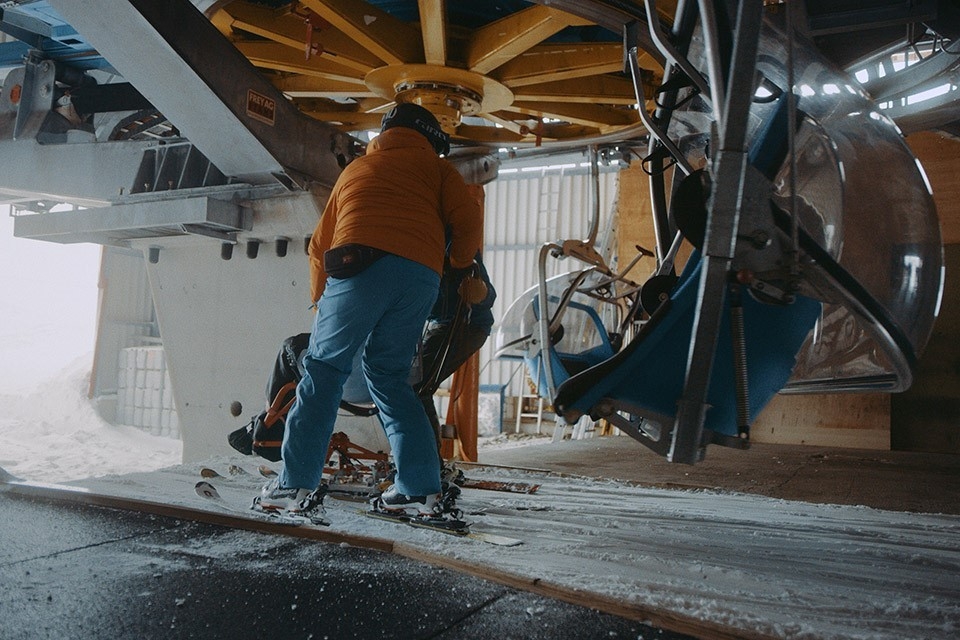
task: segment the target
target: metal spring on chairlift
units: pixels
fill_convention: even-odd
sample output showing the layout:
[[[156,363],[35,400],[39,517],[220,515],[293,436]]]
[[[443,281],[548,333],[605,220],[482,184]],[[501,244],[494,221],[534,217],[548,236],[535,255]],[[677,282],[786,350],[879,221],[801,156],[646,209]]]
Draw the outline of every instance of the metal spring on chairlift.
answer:
[[[738,433],[741,440],[745,441],[749,439],[750,423],[746,347],[743,308],[739,285],[733,285],[730,289],[730,297],[731,331],[733,346],[733,359],[735,383],[737,425]]]

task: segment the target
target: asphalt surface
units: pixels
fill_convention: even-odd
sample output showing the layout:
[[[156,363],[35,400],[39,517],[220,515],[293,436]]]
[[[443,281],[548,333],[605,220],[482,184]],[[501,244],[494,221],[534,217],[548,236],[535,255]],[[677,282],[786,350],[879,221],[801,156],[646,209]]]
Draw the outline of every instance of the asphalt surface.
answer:
[[[548,639],[607,640],[620,638],[677,640],[688,637],[383,552],[228,528],[148,514],[23,497],[0,491],[0,638],[6,640],[139,639],[352,639]]]

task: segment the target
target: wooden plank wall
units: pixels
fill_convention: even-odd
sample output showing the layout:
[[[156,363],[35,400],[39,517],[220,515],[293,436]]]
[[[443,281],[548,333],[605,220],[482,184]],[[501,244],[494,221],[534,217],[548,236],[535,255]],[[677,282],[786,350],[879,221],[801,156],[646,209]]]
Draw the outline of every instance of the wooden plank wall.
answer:
[[[946,270],[942,305],[931,339],[921,358],[913,386],[907,392],[892,396],[892,449],[960,454],[960,143],[957,139],[929,132],[909,136],[907,141],[921,162],[931,184],[940,219],[945,248]]]
[[[915,154],[919,158],[931,185],[941,224],[944,245],[960,244],[960,141],[954,138],[932,132],[921,132],[907,137],[907,142]]]
[[[618,247],[618,265],[625,265],[637,254],[635,246],[639,245],[653,252],[657,246],[653,225],[648,176],[640,169],[639,162],[620,172],[616,223]],[[628,277],[638,283],[644,282],[651,274],[656,265],[653,258],[645,257],[629,272]],[[678,253],[677,262],[678,271],[682,268],[692,249],[691,245],[685,242]]]

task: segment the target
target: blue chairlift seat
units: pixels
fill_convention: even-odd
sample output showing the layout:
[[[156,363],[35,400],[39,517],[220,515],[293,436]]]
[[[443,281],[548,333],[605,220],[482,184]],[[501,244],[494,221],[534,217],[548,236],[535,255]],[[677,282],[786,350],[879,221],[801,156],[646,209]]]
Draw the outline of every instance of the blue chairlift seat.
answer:
[[[573,376],[611,358],[615,354],[615,350],[598,312],[593,307],[577,302],[569,302],[564,311],[564,317],[568,319],[567,326],[571,325],[569,321],[574,315],[581,322],[586,324],[593,338],[595,345],[580,351],[564,350],[565,342],[562,336],[557,336],[551,343],[546,351],[549,355],[554,388]],[[541,397],[549,400],[551,396],[545,369],[542,362],[542,350],[534,355],[524,355],[524,360]],[[539,296],[533,296],[531,310],[537,315]],[[559,302],[554,297],[549,296],[551,303]]]
[[[619,353],[607,360],[568,378],[558,386],[554,407],[570,422],[587,413],[599,418],[598,407],[622,411],[659,423],[654,441],[645,443],[658,450],[669,443],[668,428],[672,426],[680,396],[683,392],[702,261],[696,251],[688,262],[670,299],[664,302],[637,336]],[[821,302],[798,295],[792,305],[766,304],[745,293],[742,299],[744,319],[750,418],[751,422],[789,379],[798,352],[820,315]],[[707,397],[708,408],[703,429],[723,437],[736,438],[738,433],[733,350],[729,314],[730,301],[727,295],[727,311],[724,315]]]

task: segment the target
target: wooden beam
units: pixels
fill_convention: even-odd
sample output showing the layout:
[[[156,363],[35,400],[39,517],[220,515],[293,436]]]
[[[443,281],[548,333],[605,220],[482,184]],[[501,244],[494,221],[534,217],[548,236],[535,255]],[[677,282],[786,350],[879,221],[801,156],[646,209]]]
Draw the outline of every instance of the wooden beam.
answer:
[[[466,59],[468,68],[475,73],[485,74],[511,60],[525,51],[568,26],[592,24],[591,23],[556,9],[541,5],[535,5],[512,14],[478,29],[469,40],[466,50]]]
[[[209,510],[167,503],[99,493],[75,486],[51,484],[36,484],[20,481],[0,484],[0,490],[9,491],[18,495],[57,501],[111,508],[211,524],[239,529],[315,540],[336,544],[343,544],[389,552],[395,551],[393,541],[375,537],[338,532],[324,527],[308,526],[293,526],[258,518],[235,515],[230,512]]]
[[[570,587],[534,576],[522,574],[492,566],[488,563],[479,563],[442,554],[403,542],[395,542],[392,553],[402,556],[471,575],[516,589],[533,593],[583,607],[587,607],[619,617],[663,628],[677,633],[710,640],[768,640],[771,636],[764,633],[703,620],[694,615],[687,615],[646,604],[628,602],[621,598]]]
[[[424,46],[424,55],[426,64],[445,65],[447,60],[446,21],[445,0],[418,0],[421,33]]]
[[[300,0],[303,5],[316,13],[335,27],[388,64],[423,63],[423,45],[422,38],[418,30],[362,0]]]
[[[932,131],[913,133],[906,138],[906,142],[921,162],[933,191],[933,195],[941,225],[943,244],[960,244],[960,181],[956,178],[960,169],[960,140]]]

